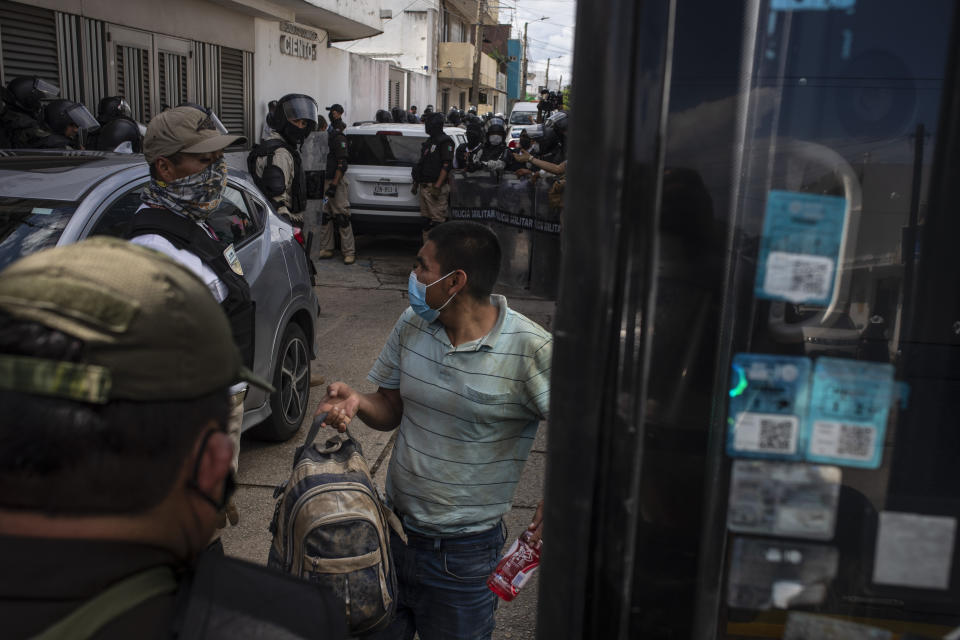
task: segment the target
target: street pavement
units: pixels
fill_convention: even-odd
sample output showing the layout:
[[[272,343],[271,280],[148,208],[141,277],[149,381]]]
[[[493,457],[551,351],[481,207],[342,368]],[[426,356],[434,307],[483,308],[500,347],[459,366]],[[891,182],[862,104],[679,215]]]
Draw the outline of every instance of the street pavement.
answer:
[[[320,355],[312,364],[312,386],[309,417],[314,414],[328,383],[341,380],[363,393],[374,391],[376,387],[366,380],[367,373],[399,315],[408,305],[406,293],[407,281],[420,241],[417,235],[357,236],[357,262],[353,265],[343,265],[339,254],[332,259],[315,261],[318,271],[316,291],[321,305],[317,334]],[[227,554],[258,563],[265,563],[271,541],[268,528],[275,506],[273,491],[289,474],[295,448],[303,441],[310,423],[308,416],[297,435],[285,443],[264,443],[245,435],[242,441],[239,465],[239,482],[235,500],[241,515],[239,525],[226,529],[222,538]],[[513,507],[505,518],[508,529],[507,547],[526,528],[542,495],[546,457],[546,423],[542,423],[514,499]],[[499,602],[494,640],[535,639],[536,609],[538,582],[535,575],[512,603]],[[374,431],[355,418],[349,429],[361,443],[375,481],[382,491],[393,443],[393,432]],[[505,294],[511,307],[547,328],[551,328],[555,307],[554,302],[527,296],[521,291],[498,288],[497,292]]]

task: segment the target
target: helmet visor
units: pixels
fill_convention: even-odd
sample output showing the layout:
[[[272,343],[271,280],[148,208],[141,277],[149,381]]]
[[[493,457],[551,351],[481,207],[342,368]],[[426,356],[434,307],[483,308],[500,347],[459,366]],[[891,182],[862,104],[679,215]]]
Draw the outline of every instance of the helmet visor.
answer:
[[[121,99],[119,103],[117,104],[116,109],[117,114],[127,118],[133,118],[132,110],[129,104],[125,99]]]
[[[66,110],[66,115],[69,120],[80,129],[92,132],[100,127],[99,123],[84,105],[76,104]]]
[[[202,106],[192,102],[184,102],[178,106],[188,106],[200,110],[208,116],[202,121],[197,130],[212,130],[216,131],[221,135],[225,135],[229,133],[227,129],[220,120],[215,112],[211,108]]]
[[[60,92],[58,87],[42,79],[36,78],[34,85],[34,89],[40,94],[39,97],[42,100],[51,100],[57,98]]]
[[[318,108],[317,104],[313,99],[306,96],[297,96],[287,99],[283,103],[283,111],[284,117],[288,120],[306,120],[308,130],[312,131],[316,130],[318,119]]]

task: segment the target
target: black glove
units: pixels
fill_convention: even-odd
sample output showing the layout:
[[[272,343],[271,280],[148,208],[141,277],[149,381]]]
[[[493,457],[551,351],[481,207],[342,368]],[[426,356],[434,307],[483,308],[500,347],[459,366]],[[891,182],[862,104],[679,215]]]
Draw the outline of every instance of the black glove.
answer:
[[[334,198],[336,194],[337,188],[336,186],[331,184],[327,189],[324,194],[329,198]]]

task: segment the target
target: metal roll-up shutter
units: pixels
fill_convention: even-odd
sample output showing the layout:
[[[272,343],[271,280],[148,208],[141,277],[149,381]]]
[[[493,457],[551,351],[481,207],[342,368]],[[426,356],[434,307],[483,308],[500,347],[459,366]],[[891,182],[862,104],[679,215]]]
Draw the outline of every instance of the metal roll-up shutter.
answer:
[[[229,48],[222,46],[220,54],[220,107],[218,111],[219,118],[231,133],[243,135],[247,135],[246,126],[246,108],[244,58],[243,51]]]
[[[136,121],[147,123],[152,116],[150,101],[149,50],[135,47],[119,45],[115,47],[117,83],[118,94],[127,98]]]
[[[187,57],[167,52],[158,52],[158,82],[162,109],[164,105],[174,107],[188,100]]]
[[[55,12],[48,10],[11,2],[0,2],[0,51],[2,51],[3,84],[18,76],[37,76],[61,86],[58,50],[57,27]]]

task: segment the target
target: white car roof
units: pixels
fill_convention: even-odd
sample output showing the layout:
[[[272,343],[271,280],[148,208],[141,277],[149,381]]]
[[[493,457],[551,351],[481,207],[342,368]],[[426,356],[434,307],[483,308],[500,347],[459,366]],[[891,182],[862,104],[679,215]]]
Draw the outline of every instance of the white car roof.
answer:
[[[399,123],[372,123],[354,126],[348,126],[345,130],[345,134],[350,135],[375,135],[380,131],[399,132],[404,136],[419,137],[428,137],[422,123],[417,124]],[[463,134],[464,130],[458,127],[448,126],[444,126],[444,133],[451,136],[455,134]]]
[[[514,111],[538,111],[538,102],[533,102],[525,101],[515,103],[511,111],[511,113]]]

